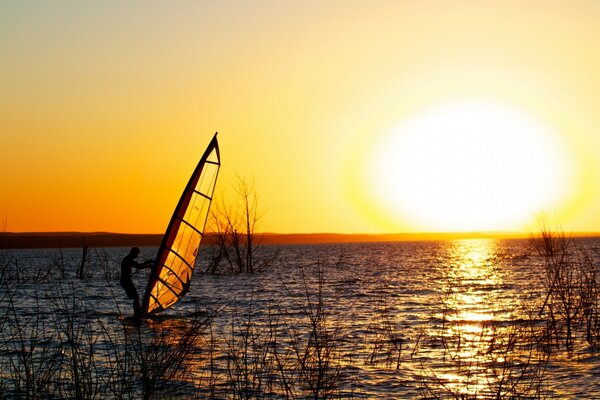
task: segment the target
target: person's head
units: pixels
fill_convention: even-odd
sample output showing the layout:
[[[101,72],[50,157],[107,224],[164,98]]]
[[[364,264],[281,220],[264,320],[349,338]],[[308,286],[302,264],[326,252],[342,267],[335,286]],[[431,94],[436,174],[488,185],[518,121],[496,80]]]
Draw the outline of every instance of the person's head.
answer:
[[[140,253],[140,249],[137,247],[132,247],[129,253],[129,256],[133,257],[131,258],[136,258]]]

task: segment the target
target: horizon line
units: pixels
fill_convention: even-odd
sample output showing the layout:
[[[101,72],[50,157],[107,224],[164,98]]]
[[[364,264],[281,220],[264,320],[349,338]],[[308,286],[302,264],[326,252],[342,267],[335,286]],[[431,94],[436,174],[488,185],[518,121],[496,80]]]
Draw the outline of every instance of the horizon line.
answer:
[[[525,239],[530,238],[539,232],[513,231],[473,231],[469,232],[416,232],[394,233],[338,233],[332,232],[310,233],[291,233],[259,232],[255,233],[262,244],[311,244],[344,243],[392,242],[423,241],[463,240],[474,239]],[[84,246],[93,247],[159,246],[164,233],[124,233],[97,231],[93,232],[77,231],[47,231],[45,232],[6,232],[0,233],[0,248],[20,249],[35,248],[75,248]],[[600,232],[594,231],[575,231],[567,233],[574,237],[600,237]],[[209,244],[216,233],[208,231],[205,236]]]

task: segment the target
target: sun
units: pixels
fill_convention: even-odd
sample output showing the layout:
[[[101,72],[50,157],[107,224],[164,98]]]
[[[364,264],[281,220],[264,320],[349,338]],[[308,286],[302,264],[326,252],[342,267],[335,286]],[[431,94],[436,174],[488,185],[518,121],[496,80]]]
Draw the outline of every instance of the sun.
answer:
[[[521,230],[538,212],[551,210],[561,202],[569,189],[569,164],[566,152],[554,133],[546,126],[522,112],[504,105],[484,102],[462,102],[434,107],[397,125],[373,146],[364,169],[364,184],[376,207],[385,210],[391,220],[424,231]]]

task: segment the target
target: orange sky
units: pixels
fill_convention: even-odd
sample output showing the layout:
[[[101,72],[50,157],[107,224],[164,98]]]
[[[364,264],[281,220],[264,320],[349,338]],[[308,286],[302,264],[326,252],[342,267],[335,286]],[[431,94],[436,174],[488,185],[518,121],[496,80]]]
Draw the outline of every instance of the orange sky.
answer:
[[[261,229],[276,232],[413,232],[482,229],[527,230],[539,210],[557,217],[566,229],[600,231],[600,132],[600,3],[593,1],[417,1],[223,2],[102,2],[98,3],[8,2],[0,3],[0,122],[3,152],[0,158],[0,213],[7,231],[63,231],[162,232],[190,174],[214,132],[219,130],[223,167],[218,189],[230,188],[237,175],[254,180],[265,215]],[[392,136],[437,135],[441,129],[444,140],[465,127],[460,120],[446,131],[443,110],[455,110],[458,104],[468,117],[483,104],[506,120],[508,115],[522,115],[492,135],[504,136],[525,126],[541,126],[533,148],[547,148],[544,160],[556,160],[557,170],[549,164],[538,170],[522,162],[528,178],[513,190],[510,182],[522,177],[472,165],[487,172],[467,182],[469,209],[446,208],[445,203],[423,201],[439,193],[422,189],[444,185],[447,195],[460,202],[460,193],[451,193],[464,182],[437,181],[438,171],[452,171],[456,154],[469,147],[460,160],[478,152],[478,145],[458,144],[443,161],[433,153],[401,148],[390,153],[411,154],[411,163],[380,170],[371,168]],[[511,206],[496,213],[507,217],[460,224],[507,204],[477,204],[478,193],[487,190],[487,176],[507,191]],[[540,181],[551,182],[553,195],[524,204],[512,199],[528,197],[527,185]],[[496,157],[510,164],[511,148],[500,154],[482,153],[471,161]],[[415,189],[405,178],[413,165],[423,174]],[[408,130],[422,120],[439,131]],[[373,189],[372,182],[385,174],[383,189]],[[476,128],[487,132],[494,122],[489,120]],[[414,210],[402,205],[424,203],[423,209]],[[386,191],[386,182],[403,190]],[[443,213],[457,216],[446,222]],[[475,207],[483,214],[468,214]]]

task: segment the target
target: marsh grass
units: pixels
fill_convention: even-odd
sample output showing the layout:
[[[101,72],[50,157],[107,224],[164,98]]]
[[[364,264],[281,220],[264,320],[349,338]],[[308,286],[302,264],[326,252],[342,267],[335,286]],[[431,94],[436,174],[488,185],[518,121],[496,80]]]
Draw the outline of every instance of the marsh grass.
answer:
[[[227,374],[227,382],[235,398],[244,399],[262,397],[264,392],[268,392],[273,386],[272,378],[268,375],[274,368],[274,362],[270,350],[272,334],[271,329],[272,325],[265,325],[259,322],[254,311],[252,298],[245,310],[240,310],[234,305],[230,319],[228,337],[223,344],[223,349],[227,362],[226,368]]]
[[[4,394],[10,397],[27,399],[52,397],[56,394],[58,389],[55,383],[58,377],[58,372],[54,367],[59,361],[61,357],[60,351],[54,347],[47,334],[51,329],[44,313],[40,308],[39,299],[36,298],[34,309],[28,314],[21,314],[16,312],[14,300],[14,296],[18,289],[11,290],[7,286],[4,300],[8,305],[7,310],[1,332],[2,341],[4,345],[1,372],[3,378],[0,384]]]
[[[583,342],[597,349],[600,344],[600,276],[589,250],[571,236],[559,229],[555,231],[549,229],[546,225],[542,223],[539,234],[532,236],[530,242],[532,247],[542,261],[545,273],[542,283],[545,292],[543,301],[539,307],[538,317],[544,320],[546,324],[543,336],[546,340],[545,346],[549,349],[560,350],[561,345],[569,351]]]
[[[326,301],[323,291],[327,266],[318,261],[315,272],[317,276],[316,292],[310,290],[316,286],[308,284],[304,268],[301,273],[305,294],[305,300],[301,310],[302,319],[287,327],[290,336],[294,356],[299,369],[299,376],[302,391],[312,398],[326,399],[341,395],[344,384],[343,367],[345,362],[341,347],[346,335],[347,324],[343,323],[349,313],[343,313],[333,314]]]
[[[516,322],[462,321],[454,314],[444,297],[429,322],[415,331],[407,329],[396,317],[394,298],[382,296],[371,311],[365,335],[359,338],[350,334],[355,305],[351,300],[339,305],[346,294],[343,287],[329,286],[335,272],[346,267],[343,256],[332,262],[320,261],[297,269],[292,288],[282,284],[287,301],[285,306],[273,300],[255,299],[252,293],[216,308],[177,318],[169,318],[137,325],[98,313],[79,290],[86,279],[104,279],[118,311],[121,293],[113,294],[110,282],[116,278],[115,267],[106,253],[94,250],[88,251],[84,279],[73,279],[80,264],[68,265],[61,254],[54,257],[47,268],[21,268],[21,262],[5,258],[1,265],[0,299],[5,306],[0,315],[0,388],[3,398],[26,399],[42,398],[95,399],[205,398],[218,399],[321,399],[367,397],[354,373],[364,368],[388,371],[402,382],[415,380],[421,398],[488,399],[514,398],[540,399],[549,397],[546,387],[547,367],[559,344],[565,346],[576,339],[597,345],[600,334],[600,305],[597,273],[589,253],[564,238],[553,241],[546,237],[538,254],[544,261],[545,296],[542,303],[524,305],[523,319]],[[16,303],[20,290],[29,284],[25,278],[58,281],[56,293],[37,294],[26,311]],[[404,360],[421,364],[418,374],[403,367]],[[216,318],[228,321],[226,325],[214,323]]]
[[[57,284],[56,293],[41,294],[37,291],[28,291],[35,296],[27,299],[28,306],[26,310],[17,305],[17,300],[26,285],[13,277],[7,279],[5,274],[0,287],[0,295],[3,305],[0,321],[0,386],[2,399],[96,399],[101,398],[128,399],[185,396],[181,378],[187,376],[192,355],[212,316],[207,313],[195,313],[180,323],[165,321],[151,325],[137,325],[117,320],[107,325],[106,317],[95,311],[76,284]]]
[[[550,356],[541,350],[539,340],[541,328],[535,320],[524,319],[518,324],[510,324],[494,321],[465,322],[451,317],[448,307],[442,306],[441,321],[435,322],[427,334],[427,338],[414,356],[421,359],[422,376],[420,380],[420,387],[423,398],[444,399],[547,399],[546,378],[546,370]],[[431,360],[428,355],[442,347],[442,358]]]
[[[373,316],[368,326],[365,341],[368,345],[368,349],[365,359],[365,363],[374,367],[391,368],[400,369],[404,356],[412,357],[419,346],[424,331],[418,333],[410,350],[408,344],[409,341],[403,332],[403,327],[395,318],[394,309],[386,297],[380,296],[373,311]]]
[[[230,305],[229,326],[220,339],[211,335],[211,359],[205,362],[205,369],[210,368],[211,397],[218,398],[253,399],[258,398],[309,398],[313,399],[346,398],[351,391],[342,371],[347,361],[341,350],[345,334],[345,315],[332,313],[323,292],[324,277],[323,266],[319,263],[316,267],[316,286],[309,282],[304,270],[300,271],[304,292],[291,295],[297,298],[293,306],[286,307],[273,303],[258,303],[249,293],[249,298],[237,300]]]
[[[189,367],[193,364],[189,363],[195,357],[194,350],[207,329],[212,316],[206,314],[200,317],[201,313],[194,313],[195,317],[183,323],[176,321],[169,323],[163,322],[150,332],[142,332],[144,325],[136,325],[132,331],[126,331],[130,336],[133,345],[135,364],[141,385],[143,398],[148,399],[163,392],[174,394],[183,391],[185,393],[186,378],[190,372]]]

